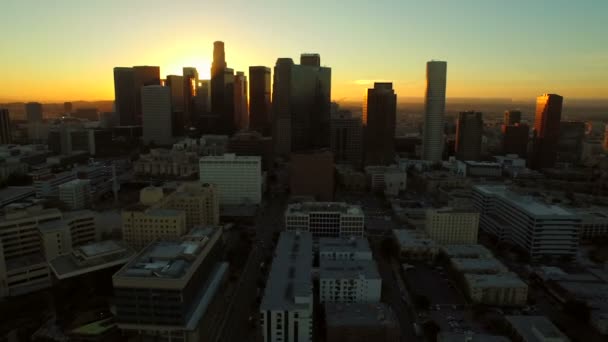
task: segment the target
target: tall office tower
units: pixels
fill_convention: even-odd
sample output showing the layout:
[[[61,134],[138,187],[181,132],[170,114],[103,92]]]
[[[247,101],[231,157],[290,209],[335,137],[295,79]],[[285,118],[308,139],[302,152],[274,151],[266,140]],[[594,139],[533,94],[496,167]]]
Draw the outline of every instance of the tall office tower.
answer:
[[[294,196],[309,196],[321,201],[333,201],[335,184],[335,178],[334,174],[335,170],[333,153],[328,150],[319,150],[317,151],[309,151],[294,153],[290,155],[289,178],[290,194]]]
[[[249,124],[248,99],[247,101],[247,78],[243,72],[237,72],[234,79],[234,122],[236,131],[245,130],[248,128]]]
[[[444,140],[444,121],[446,92],[447,62],[443,61],[428,61],[426,73],[427,80],[427,84],[425,96],[425,116],[423,134],[423,152],[422,159],[432,161],[439,161],[442,159]]]
[[[193,67],[183,67],[183,102],[184,114],[185,122],[191,126],[195,126],[197,117],[194,105],[194,98],[196,95],[196,89],[198,85],[199,77],[197,69]]]
[[[210,108],[210,80],[199,80],[196,90],[196,94],[194,98],[195,115],[198,117],[209,114]]]
[[[136,118],[135,124],[143,124],[142,118],[143,114],[142,98],[141,97],[142,93],[141,89],[145,86],[156,85],[161,85],[160,76],[160,68],[157,66],[134,66],[133,69],[134,73],[135,103],[135,112]]]
[[[569,121],[562,121],[560,123],[558,144],[557,147],[557,160],[561,162],[576,163],[581,160],[583,149],[583,141],[585,137],[585,131],[586,129],[585,122]]]
[[[271,72],[270,68],[263,66],[251,66],[249,69],[249,109],[250,115],[249,126],[251,130],[254,130],[266,136],[271,134],[271,109]]]
[[[520,110],[508,110],[504,112],[504,125],[508,126],[517,124],[521,123],[521,118],[522,114]]]
[[[312,250],[313,240],[310,233],[300,232],[282,232],[278,241],[262,300],[260,304],[260,329],[262,333],[264,342],[291,341],[311,341],[313,333],[313,286],[311,277],[313,258]]]
[[[10,144],[12,141],[12,135],[10,119],[9,110],[0,108],[0,145],[3,144]]]
[[[73,107],[72,102],[64,102],[64,114],[69,117],[73,110]]]
[[[529,125],[517,123],[513,125],[502,125],[503,141],[503,154],[516,154],[523,158],[527,157],[527,152],[529,137]]]
[[[223,93],[224,97],[223,112],[220,116],[220,120],[221,132],[223,134],[232,135],[236,131],[235,118],[234,90],[235,76],[233,68],[225,68],[224,71],[224,91]]]
[[[300,151],[325,147],[329,146],[330,131],[329,133],[331,86],[331,68],[306,65],[294,65],[291,58],[279,58],[275,67],[275,81],[273,85],[273,122],[277,146],[277,153],[284,155],[292,151]]]
[[[185,112],[185,96],[184,77],[177,75],[167,75],[165,85],[170,88],[171,96],[172,120],[173,136],[182,136],[185,132],[185,127],[188,123],[187,115]]]
[[[533,138],[533,155],[530,161],[531,167],[535,169],[549,168],[554,166],[557,154],[557,146],[559,139],[559,134],[563,97],[555,94],[545,94],[538,97],[537,98]]]
[[[469,160],[476,161],[480,159],[481,155],[483,125],[482,112],[467,111],[469,112],[460,112],[457,123],[456,142],[456,158],[459,160]]]
[[[229,108],[225,108],[229,100],[233,104],[233,99],[230,95],[225,93],[229,85],[226,83],[232,73],[232,69],[228,72],[227,66],[225,58],[224,43],[220,41],[214,42],[213,59],[211,69],[211,87],[210,91],[211,101],[211,114],[218,117],[221,128],[221,132],[212,132],[215,133],[228,133],[224,131],[229,129],[232,122],[232,112],[229,113]],[[230,84],[231,92],[234,85]]]
[[[41,122],[43,119],[43,113],[42,104],[37,102],[30,102],[25,104],[26,120],[27,118],[28,123]]]
[[[138,336],[139,341],[171,341],[194,342],[203,340],[211,317],[204,314],[209,311],[209,306],[214,303],[214,298],[219,291],[227,270],[227,263],[221,261],[224,250],[221,227],[206,227],[192,230],[185,237],[155,241],[146,247],[112,277],[116,312],[114,320],[121,330]]]
[[[364,129],[364,161],[365,165],[388,165],[393,163],[394,159],[394,141],[396,121],[396,107],[397,97],[392,87],[392,83],[385,83],[375,82],[373,88],[368,89],[366,97],[363,102],[363,114],[362,121]]]
[[[292,150],[291,137],[291,85],[292,69],[294,65],[292,58],[278,58],[274,70],[274,77],[272,97],[272,101],[273,137],[275,141],[275,151],[277,155],[288,155]]]
[[[362,122],[360,117],[353,117],[350,111],[341,111],[331,117],[330,126],[331,135],[330,140],[330,148],[334,154],[335,162],[339,164],[351,164],[355,166],[360,166],[363,152],[362,150],[363,138]]]
[[[143,139],[146,144],[154,143],[156,145],[169,145],[173,143],[172,134],[171,88],[158,85],[142,86],[141,94],[143,118],[142,117],[143,133]]]
[[[315,53],[305,53],[300,55],[300,64],[309,66],[320,67],[320,55]]]
[[[136,109],[135,105],[136,99],[136,90],[134,86],[134,73],[133,68],[127,67],[115,67],[113,71],[114,75],[115,108],[116,112],[119,117],[119,122],[121,126],[134,125],[135,123],[135,113]]]

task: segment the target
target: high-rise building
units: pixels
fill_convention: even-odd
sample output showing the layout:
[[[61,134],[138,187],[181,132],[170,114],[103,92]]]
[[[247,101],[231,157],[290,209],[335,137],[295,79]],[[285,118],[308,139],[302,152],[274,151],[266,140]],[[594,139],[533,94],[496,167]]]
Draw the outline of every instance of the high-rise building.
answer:
[[[584,122],[576,121],[560,121],[559,136],[557,150],[557,160],[561,162],[576,163],[581,160],[583,149],[583,143],[585,136],[586,127]]]
[[[248,128],[249,124],[248,100],[247,97],[247,78],[243,72],[237,72],[234,78],[234,123],[236,131],[245,130]]]
[[[9,111],[6,109],[0,108],[0,145],[5,144],[10,144],[12,141],[12,135],[10,118]]]
[[[210,80],[199,80],[196,90],[196,94],[194,98],[194,105],[197,118],[201,116],[209,114],[211,108],[210,103]]]
[[[329,128],[330,123],[331,83],[331,68],[308,65],[295,65],[290,58],[279,58],[275,67],[275,81],[273,85],[273,109],[274,131],[276,135],[277,152],[283,155],[292,151],[299,151],[324,147],[328,147],[330,135]]]
[[[222,227],[206,227],[190,231],[188,235],[181,238],[165,239],[151,243],[115,274],[112,278],[116,310],[115,321],[120,329],[127,333],[137,334],[141,340],[157,340],[191,342],[200,341],[205,329],[205,313],[219,290],[227,270],[227,263],[221,262],[223,252]]]
[[[273,138],[268,136],[262,136],[258,131],[242,131],[236,133],[229,139],[227,149],[228,153],[233,153],[240,156],[261,156],[263,169],[266,170],[270,167],[273,161],[274,151]]]
[[[395,142],[394,142],[396,122],[396,109],[397,97],[392,87],[392,83],[383,83],[375,82],[373,88],[368,89],[363,104],[363,114],[362,121],[364,129],[364,161],[365,165],[387,165],[392,164],[394,160]]]
[[[536,108],[536,113],[534,125],[533,144],[533,154],[530,165],[534,169],[550,168],[554,166],[557,155],[557,147],[559,139],[559,135],[563,98],[564,97],[554,94],[545,94],[537,97]]]
[[[502,125],[503,141],[503,154],[516,154],[523,158],[527,156],[528,143],[529,139],[529,126],[525,124],[517,123],[513,125]]]
[[[341,111],[331,117],[330,126],[331,137],[330,138],[330,147],[334,155],[336,163],[344,163],[351,164],[355,166],[360,166],[363,155],[363,135],[362,122],[360,117],[353,117],[350,111]]]
[[[167,75],[165,85],[170,88],[171,95],[172,119],[173,136],[181,136],[184,134],[187,123],[187,115],[185,111],[185,96],[184,77],[177,75]]]
[[[504,112],[504,125],[509,126],[519,124],[521,123],[521,119],[522,113],[520,110],[508,110]]]
[[[460,112],[458,118],[456,136],[456,158],[459,160],[471,160],[475,161],[479,160],[481,156],[482,142],[483,124],[482,113],[480,112],[468,111],[470,112]]]
[[[426,71],[427,83],[425,97],[425,114],[423,134],[423,153],[422,160],[439,161],[442,159],[444,141],[444,120],[446,92],[447,66],[447,62],[443,61],[428,61]]]
[[[309,66],[320,67],[320,55],[316,53],[302,53],[300,57],[300,64]]]
[[[127,67],[114,67],[114,77],[115,109],[119,117],[120,125],[126,126],[127,125],[135,125],[135,113],[136,109],[135,105],[136,99],[136,91],[134,84],[134,73],[133,68]]]
[[[215,133],[232,134],[234,130],[234,71],[226,66],[224,43],[220,41],[214,42],[213,59],[211,70],[211,113],[218,117],[220,132],[212,132]]]
[[[294,196],[311,196],[320,201],[329,201],[333,200],[335,179],[334,181],[334,161],[333,152],[326,150],[310,151],[291,154],[289,169],[290,189],[290,194]]]
[[[143,116],[143,139],[146,144],[153,143],[156,145],[169,145],[173,143],[172,132],[171,92],[171,88],[157,85],[142,87],[141,92]]]
[[[160,68],[157,66],[133,66],[134,77],[135,97],[136,100],[135,104],[136,124],[142,124],[143,107],[142,98],[142,93],[141,89],[145,86],[156,85],[161,85],[160,76]]]
[[[262,300],[260,306],[260,324],[264,342],[291,341],[311,341],[313,329],[313,289],[311,275],[313,259],[312,250],[313,242],[311,233],[301,232],[282,232],[279,238]]]
[[[271,120],[271,72],[270,68],[263,66],[251,66],[249,69],[249,109],[250,115],[249,126],[251,130],[257,131],[264,135],[271,135]]]
[[[26,119],[28,123],[42,122],[43,118],[43,111],[42,104],[37,102],[30,102],[25,104],[25,109]]]
[[[300,203],[289,204],[285,212],[285,230],[290,231],[299,231],[312,233],[315,238],[326,237],[359,237],[364,235],[365,216],[360,206],[352,205],[342,202],[304,202]]]
[[[200,182],[216,185],[219,191],[221,205],[260,204],[262,196],[262,186],[261,157],[257,156],[237,156],[234,154],[225,154],[222,156],[209,156],[201,157],[199,161]]]
[[[183,67],[183,76],[182,80],[183,84],[183,98],[182,98],[184,118],[185,123],[193,126],[197,123],[197,119],[196,110],[194,104],[194,98],[195,98],[199,80],[199,77],[197,69],[193,67]]]

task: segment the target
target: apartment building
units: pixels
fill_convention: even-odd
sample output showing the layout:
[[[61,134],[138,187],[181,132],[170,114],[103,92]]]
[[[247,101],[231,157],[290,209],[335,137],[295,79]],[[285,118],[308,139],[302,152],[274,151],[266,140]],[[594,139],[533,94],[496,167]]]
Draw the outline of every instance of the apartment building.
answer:
[[[288,205],[285,214],[285,225],[287,231],[303,231],[312,233],[315,238],[324,237],[336,237],[363,236],[364,232],[364,214],[361,207],[341,202],[302,202]]]

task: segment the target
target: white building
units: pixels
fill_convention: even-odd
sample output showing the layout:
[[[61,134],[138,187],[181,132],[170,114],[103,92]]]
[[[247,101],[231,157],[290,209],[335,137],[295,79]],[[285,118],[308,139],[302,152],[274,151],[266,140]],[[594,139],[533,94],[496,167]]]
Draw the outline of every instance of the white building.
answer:
[[[171,88],[158,85],[149,85],[141,88],[143,139],[144,143],[148,144],[152,142],[157,145],[170,145],[173,143],[172,132],[172,117],[171,94]]]
[[[581,219],[574,213],[559,206],[545,203],[538,199],[512,192],[503,185],[477,185],[472,188],[475,207],[480,213],[480,224],[481,228],[503,240],[509,241],[526,251],[533,258],[546,256],[551,257],[574,257],[577,252]]]
[[[319,275],[320,295],[320,302],[324,303],[328,302],[333,303],[372,303],[379,302],[381,294],[382,280],[378,272],[376,264],[373,260],[342,260],[320,259]]]
[[[38,177],[33,182],[37,199],[38,198],[51,197],[59,197],[59,186],[72,180],[76,179],[76,175],[70,171],[54,174],[49,174],[42,176]]]
[[[234,154],[225,154],[222,156],[207,156],[200,158],[199,163],[200,182],[212,184],[216,185],[220,194],[220,205],[226,205],[253,204],[260,204],[262,197],[262,182],[261,157],[257,156],[237,156]]]
[[[426,211],[425,229],[429,237],[440,244],[472,244],[477,242],[479,223],[479,213],[463,210],[458,210],[450,208],[443,208],[441,209],[430,209]]]
[[[287,231],[303,231],[312,233],[315,238],[324,237],[336,237],[363,236],[364,232],[364,215],[363,211],[359,206],[351,205],[341,202],[303,202],[288,205],[285,214],[285,226]]]
[[[441,161],[443,152],[444,138],[444,121],[446,90],[447,68],[447,62],[443,61],[428,61],[426,70],[427,82],[425,97],[425,116],[423,134],[423,150],[422,159],[433,161]]]
[[[59,186],[59,199],[71,210],[77,210],[87,208],[91,203],[91,197],[90,180],[75,179]]]
[[[260,321],[264,342],[293,341],[311,341],[313,325],[313,296],[311,275],[313,258],[312,251],[312,234],[303,232],[283,232],[278,241],[274,258],[260,307]]]
[[[320,259],[335,260],[371,260],[373,259],[371,250],[367,239],[363,237],[337,238],[326,238],[319,238],[319,255]]]
[[[369,181],[371,191],[376,192],[381,192],[389,196],[397,196],[400,191],[405,191],[407,183],[407,172],[396,165],[389,166],[368,166],[364,168]]]

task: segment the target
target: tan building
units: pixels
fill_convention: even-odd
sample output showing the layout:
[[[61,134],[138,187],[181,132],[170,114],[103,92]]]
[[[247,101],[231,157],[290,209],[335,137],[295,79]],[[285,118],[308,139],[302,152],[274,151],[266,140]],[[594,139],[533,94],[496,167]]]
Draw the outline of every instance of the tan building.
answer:
[[[154,208],[139,204],[129,209],[123,210],[122,214],[123,230],[123,238],[130,246],[136,250],[140,250],[152,242],[158,239],[175,239],[185,234],[187,230],[186,225],[186,212],[178,210]]]
[[[468,295],[473,302],[491,305],[514,306],[521,306],[526,305],[528,291],[528,287],[515,273],[501,273],[499,274],[465,274],[464,277],[466,290]]]
[[[220,217],[219,204],[219,195],[215,186],[211,184],[202,183],[188,183],[184,184],[168,196],[161,202],[160,207],[167,209],[183,210],[186,215],[186,225],[188,229],[198,226],[218,225]]]
[[[479,213],[448,208],[430,209],[426,211],[425,229],[429,237],[440,244],[473,244],[477,242],[477,238],[479,225]]]

